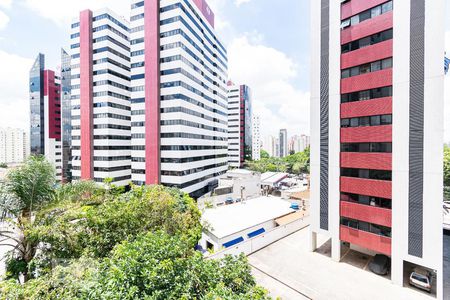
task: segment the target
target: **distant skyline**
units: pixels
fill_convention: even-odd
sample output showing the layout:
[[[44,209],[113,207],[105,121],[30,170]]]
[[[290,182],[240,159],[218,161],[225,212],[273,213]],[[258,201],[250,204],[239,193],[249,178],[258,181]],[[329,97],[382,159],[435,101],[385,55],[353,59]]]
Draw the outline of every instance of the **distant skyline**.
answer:
[[[232,82],[248,84],[252,88],[254,113],[261,117],[261,136],[276,135],[280,128],[286,128],[290,136],[309,133],[309,84],[310,80],[309,65],[310,24],[309,15],[309,0],[207,0],[216,15],[216,28],[228,48],[229,60],[229,75]],[[76,0],[0,0],[0,62],[2,66],[0,73],[0,127],[16,127],[28,130],[29,114],[28,91],[28,73],[33,61],[39,52],[46,54],[47,66],[55,69],[59,64],[60,47],[69,48],[69,33],[71,20],[83,9],[95,9],[107,7],[128,18],[131,3],[127,0]],[[446,49],[450,54],[450,3],[446,2],[447,6],[446,31]],[[450,101],[446,100],[446,106],[446,142],[450,142]],[[450,95],[450,74],[446,79],[447,95]]]

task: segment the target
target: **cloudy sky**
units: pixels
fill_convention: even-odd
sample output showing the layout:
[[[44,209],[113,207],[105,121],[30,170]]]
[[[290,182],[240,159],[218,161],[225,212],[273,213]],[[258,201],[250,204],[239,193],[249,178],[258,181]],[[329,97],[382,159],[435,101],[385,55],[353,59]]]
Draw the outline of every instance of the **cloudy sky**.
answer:
[[[261,116],[263,136],[270,134],[275,135],[280,128],[287,128],[289,135],[309,133],[309,0],[208,0],[216,15],[216,28],[228,49],[229,59],[229,77],[236,83],[246,83],[252,88],[254,112]],[[81,10],[86,8],[95,9],[107,6],[124,16],[129,15],[129,0],[0,0],[0,127],[19,127],[27,129],[28,123],[28,72],[38,52],[46,53],[47,67],[57,69],[59,62],[60,48],[69,45],[69,31],[71,19]],[[447,49],[450,54],[450,0],[447,6]],[[450,141],[450,104],[446,110],[447,120],[447,128],[446,141]],[[446,80],[446,86],[450,87],[450,74]]]

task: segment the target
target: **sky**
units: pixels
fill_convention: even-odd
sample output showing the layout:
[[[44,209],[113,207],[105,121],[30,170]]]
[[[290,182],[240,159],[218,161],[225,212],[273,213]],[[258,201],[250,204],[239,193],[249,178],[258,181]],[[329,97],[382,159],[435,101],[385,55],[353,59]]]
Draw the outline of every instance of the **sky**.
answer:
[[[262,136],[277,135],[281,128],[287,128],[289,136],[309,133],[309,85],[310,81],[309,66],[310,25],[309,6],[309,0],[208,0],[210,5],[216,16],[216,30],[227,48],[229,59],[229,77],[235,84],[247,84],[252,89],[254,113],[260,116]],[[83,9],[95,9],[108,7],[125,17],[129,15],[129,0],[0,0],[0,127],[16,127],[28,129],[29,110],[28,103],[28,73],[35,58],[40,51],[46,55],[46,68],[57,69],[59,65],[60,48],[69,46],[70,21]],[[446,48],[450,55],[450,1],[447,1]],[[450,140],[450,98],[446,103],[446,142]],[[450,73],[446,79],[446,86],[450,94]]]

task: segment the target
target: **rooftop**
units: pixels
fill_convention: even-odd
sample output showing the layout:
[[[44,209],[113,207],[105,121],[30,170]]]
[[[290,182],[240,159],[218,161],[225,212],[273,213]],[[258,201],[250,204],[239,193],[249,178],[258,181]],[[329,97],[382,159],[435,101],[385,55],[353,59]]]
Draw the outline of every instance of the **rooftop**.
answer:
[[[202,219],[208,223],[211,227],[210,232],[220,239],[252,227],[278,218],[294,212],[296,212],[290,208],[290,202],[274,197],[258,197],[244,202],[208,209],[203,214]]]

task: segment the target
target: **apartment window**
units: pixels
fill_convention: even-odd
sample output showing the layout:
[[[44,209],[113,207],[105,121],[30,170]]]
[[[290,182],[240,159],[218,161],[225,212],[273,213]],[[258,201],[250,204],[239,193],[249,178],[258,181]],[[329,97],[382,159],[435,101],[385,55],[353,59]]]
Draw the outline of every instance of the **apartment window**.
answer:
[[[390,29],[385,31],[363,38],[355,41],[342,45],[341,49],[342,53],[345,53],[353,51],[372,45],[388,40],[389,40],[393,38],[393,31],[394,30]]]
[[[386,97],[391,97],[392,95],[392,88],[393,87],[389,86],[387,87],[377,88],[375,89],[345,94],[341,94],[341,103],[344,103],[360,101],[374,99]]]
[[[342,30],[350,26],[353,26],[372,18],[374,18],[382,14],[392,11],[393,7],[393,5],[392,1],[389,1],[381,5],[379,5],[368,10],[362,12],[347,19],[341,21],[341,28]]]
[[[367,116],[363,117],[349,118],[341,119],[341,128],[352,127],[376,126],[383,125],[388,125],[392,124],[392,115],[378,115],[376,116]]]
[[[345,177],[349,177],[365,179],[382,180],[387,181],[391,181],[392,179],[392,171],[384,170],[371,170],[365,169],[345,168],[341,168],[341,176]]]

